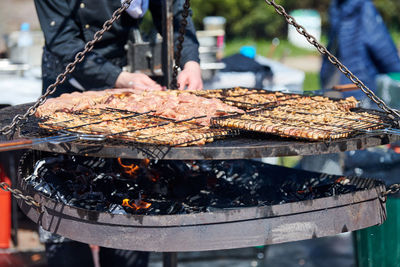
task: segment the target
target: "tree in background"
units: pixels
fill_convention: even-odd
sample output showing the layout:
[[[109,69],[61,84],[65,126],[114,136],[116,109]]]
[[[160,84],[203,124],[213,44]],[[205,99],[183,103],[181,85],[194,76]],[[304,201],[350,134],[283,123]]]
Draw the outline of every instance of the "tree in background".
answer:
[[[375,0],[374,2],[377,8],[381,14],[385,23],[389,28],[390,30],[399,32],[400,30],[400,21],[399,17],[400,9],[400,1],[396,0]]]
[[[266,4],[264,0],[195,0],[191,0],[192,9],[194,13],[193,18],[198,29],[202,29],[202,21],[205,16],[224,16],[227,20],[226,33],[228,38],[241,38],[248,37],[256,39],[269,39],[275,37],[283,37],[287,36],[287,24],[281,16],[277,15],[272,7]],[[282,0],[277,2],[285,7],[287,11],[304,8],[307,9],[315,9],[321,13],[323,29],[327,28],[327,13],[329,6],[331,0]],[[391,29],[400,30],[400,20],[397,18],[400,11],[400,1],[396,0],[376,0],[375,3],[380,11],[386,23]]]

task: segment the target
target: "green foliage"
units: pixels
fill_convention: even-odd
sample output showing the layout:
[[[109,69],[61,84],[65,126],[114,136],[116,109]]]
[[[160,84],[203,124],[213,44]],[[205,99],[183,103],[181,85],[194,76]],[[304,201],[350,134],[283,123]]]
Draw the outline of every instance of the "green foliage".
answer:
[[[222,16],[227,19],[226,32],[228,38],[235,37],[248,37],[256,39],[261,39],[286,36],[287,32],[287,25],[284,19],[275,13],[274,9],[262,0],[192,0],[191,3],[194,15],[193,18],[198,29],[201,29],[202,21],[205,16]],[[329,5],[329,0],[305,0],[301,1],[295,0],[284,0],[279,2],[289,11],[301,8],[315,8],[319,10],[327,9]]]
[[[400,22],[399,18],[400,8],[400,1],[396,0],[375,0],[374,2],[376,6],[380,12],[385,22],[390,29],[394,31],[399,31],[400,29]]]
[[[228,37],[237,36],[242,36],[253,37],[257,36],[260,38],[268,38],[280,35],[279,33],[282,29],[283,25],[282,21],[273,16],[273,10],[268,8],[264,1],[250,0],[245,1],[241,0],[209,0],[205,1],[199,0],[192,0],[192,7],[194,14],[193,18],[197,26],[202,25],[202,19],[206,16],[224,16],[227,20],[226,28]]]
[[[306,91],[312,91],[316,90],[321,89],[320,86],[319,73],[313,72],[306,72],[305,77],[305,79],[303,85],[303,90]]]
[[[247,37],[257,39],[269,39],[275,37],[284,37],[287,33],[287,25],[283,18],[276,14],[273,8],[266,4],[264,0],[191,0],[193,12],[193,18],[198,29],[202,29],[202,21],[205,16],[222,16],[227,19],[226,32],[228,38],[240,38]],[[326,30],[328,26],[328,17],[327,13],[331,0],[277,0],[277,3],[282,4],[289,12],[295,9],[315,9],[321,13],[323,29]],[[400,30],[400,22],[398,15],[400,12],[400,0],[375,0],[374,2],[381,13],[388,27],[396,30]]]

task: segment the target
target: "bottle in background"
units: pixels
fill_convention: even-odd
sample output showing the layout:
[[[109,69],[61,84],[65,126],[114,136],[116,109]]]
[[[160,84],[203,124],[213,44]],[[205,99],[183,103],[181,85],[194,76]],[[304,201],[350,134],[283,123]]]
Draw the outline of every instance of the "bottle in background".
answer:
[[[29,53],[29,49],[33,44],[33,39],[32,35],[30,31],[30,24],[28,23],[22,23],[20,29],[19,35],[18,37],[18,41],[17,45],[20,51],[20,63],[27,64],[29,63],[29,57],[30,57]]]

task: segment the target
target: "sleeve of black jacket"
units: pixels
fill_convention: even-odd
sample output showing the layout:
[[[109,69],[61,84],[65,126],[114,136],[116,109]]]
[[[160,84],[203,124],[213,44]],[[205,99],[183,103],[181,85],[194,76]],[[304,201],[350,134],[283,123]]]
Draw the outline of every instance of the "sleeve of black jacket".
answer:
[[[192,13],[190,10],[190,15],[187,20],[188,22],[185,35],[181,57],[181,67],[182,69],[186,62],[191,61],[200,62],[198,48],[199,50],[199,44],[196,35],[195,27],[191,18]],[[174,34],[175,48],[176,50],[178,40],[180,24],[182,17],[183,8],[184,0],[173,0],[173,12],[174,18],[173,17],[174,30]],[[152,14],[153,19],[154,23],[157,28],[158,32],[162,33],[162,0],[149,0],[149,8]]]
[[[69,1],[51,0],[35,0],[35,4],[40,23],[45,36],[46,44],[46,48],[60,59],[64,65],[73,61],[76,53],[84,50],[85,43],[81,35],[80,28],[72,18],[73,16],[74,8],[69,6]],[[82,63],[78,64],[76,69],[72,75],[85,89],[101,89],[114,87],[117,78],[122,70],[120,67],[116,66],[100,55],[93,52],[90,52]]]

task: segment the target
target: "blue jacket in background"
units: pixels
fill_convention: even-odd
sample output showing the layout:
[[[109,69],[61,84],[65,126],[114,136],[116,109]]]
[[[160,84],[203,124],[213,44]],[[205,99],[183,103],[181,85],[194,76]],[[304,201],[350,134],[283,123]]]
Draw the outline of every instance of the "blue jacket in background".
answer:
[[[376,92],[376,85],[375,78],[378,73],[400,72],[400,61],[396,47],[380,15],[371,0],[333,0],[331,4],[329,12],[330,18],[330,26],[328,50],[334,53],[342,63],[372,90]],[[323,88],[327,88],[331,78],[336,73],[336,68],[324,56],[321,72],[321,84]],[[366,97],[361,90],[344,93],[346,97],[352,95],[359,99]],[[339,84],[346,84],[351,82],[346,76],[340,73]]]

